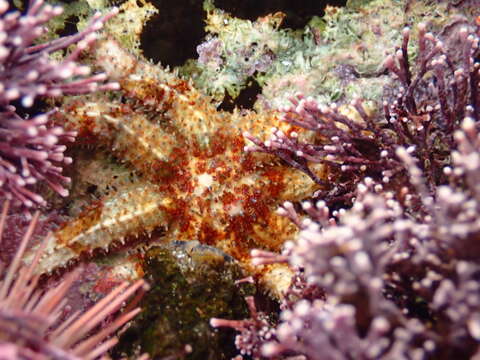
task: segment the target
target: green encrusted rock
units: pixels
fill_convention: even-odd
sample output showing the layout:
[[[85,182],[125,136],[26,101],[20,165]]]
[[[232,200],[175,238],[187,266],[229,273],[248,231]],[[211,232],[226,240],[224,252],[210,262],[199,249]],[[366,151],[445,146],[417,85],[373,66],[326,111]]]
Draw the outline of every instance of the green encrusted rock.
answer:
[[[152,248],[147,252],[145,262],[146,278],[151,287],[140,305],[143,311],[121,338],[120,343],[115,349],[115,357],[126,355],[130,357],[147,352],[154,359],[172,356],[180,358],[206,360],[230,359],[236,354],[233,345],[234,332],[210,328],[209,321],[211,317],[234,319],[248,318],[248,311],[243,297],[253,292],[251,285],[235,285],[235,281],[244,277],[240,268],[233,259],[214,248],[194,242],[176,242],[164,246]],[[186,348],[192,351],[186,354]]]
[[[191,62],[181,70],[192,78],[196,86],[220,102],[226,93],[234,99],[253,79],[261,88],[261,95],[254,107],[258,110],[277,108],[290,104],[288,98],[298,92],[313,97],[321,104],[328,105],[332,103],[345,104],[358,97],[381,104],[384,87],[390,85],[391,77],[386,75],[383,64],[387,55],[393,53],[402,40],[402,30],[407,25],[412,28],[412,40],[417,36],[417,24],[421,22],[427,23],[429,31],[436,31],[459,16],[469,16],[471,6],[450,6],[448,1],[406,0],[349,0],[345,7],[326,6],[324,16],[314,16],[303,30],[294,30],[281,27],[282,13],[276,13],[253,21],[237,18],[215,6],[215,0],[205,0],[207,39],[198,48],[200,55],[194,66]],[[409,55],[414,60],[416,53],[416,41],[410,41]]]

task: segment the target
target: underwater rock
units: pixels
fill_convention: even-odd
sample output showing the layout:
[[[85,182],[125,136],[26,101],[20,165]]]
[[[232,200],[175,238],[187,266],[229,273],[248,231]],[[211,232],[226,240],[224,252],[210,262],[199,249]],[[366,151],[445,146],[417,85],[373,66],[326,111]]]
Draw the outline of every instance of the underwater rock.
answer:
[[[217,331],[209,326],[210,317],[235,319],[244,318],[248,313],[243,297],[253,293],[253,286],[248,284],[235,284],[235,281],[244,277],[239,265],[230,257],[214,247],[202,245],[198,242],[177,242],[152,248],[146,254],[144,268],[146,273],[145,278],[152,287],[139,305],[144,309],[128,330],[123,334],[115,351],[114,357],[135,355],[147,352],[154,359],[169,357],[192,359],[230,359],[235,353],[233,345],[234,332]]]

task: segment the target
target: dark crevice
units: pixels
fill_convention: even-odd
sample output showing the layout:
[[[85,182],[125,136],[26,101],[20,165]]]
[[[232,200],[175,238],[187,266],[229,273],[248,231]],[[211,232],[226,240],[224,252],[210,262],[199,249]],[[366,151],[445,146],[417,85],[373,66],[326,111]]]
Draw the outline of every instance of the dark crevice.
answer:
[[[65,19],[65,24],[62,30],[59,31],[58,34],[60,37],[72,35],[78,32],[77,25],[79,18],[76,16],[69,16],[69,17]]]
[[[254,21],[259,17],[274,13],[279,11],[285,13],[286,17],[282,24],[282,28],[303,29],[313,16],[323,16],[326,5],[341,6],[345,6],[346,1],[336,0],[325,1],[319,0],[303,0],[299,1],[285,0],[244,0],[240,1],[232,0],[216,0],[215,5],[219,8],[231,13],[235,17]]]
[[[145,56],[152,61],[173,67],[183,65],[187,59],[199,57],[195,48],[205,39],[204,24],[206,15],[203,9],[203,0],[154,0],[150,2],[158,9],[159,13],[151,18],[147,23],[141,36],[141,47]],[[327,5],[342,6],[346,5],[346,0],[332,0],[328,1],[314,0],[303,0],[299,1],[285,0],[215,0],[215,6],[230,13],[235,17],[255,21],[258,17],[281,11],[287,15],[281,27],[287,28],[298,29],[304,28],[313,16],[324,16],[324,9]]]
[[[205,15],[202,5],[202,1],[194,0],[155,0],[151,2],[160,12],[151,18],[147,23],[141,36],[141,47],[145,56],[152,61],[173,67],[182,65],[188,58],[197,58],[196,46],[201,43],[205,35],[203,28]]]
[[[249,79],[247,82],[247,86],[242,90],[238,96],[234,99],[227,93],[224,98],[223,102],[220,104],[219,109],[226,111],[233,112],[235,107],[242,109],[252,109],[254,104],[257,99],[257,95],[261,93],[262,89],[258,83],[258,82],[253,79]]]

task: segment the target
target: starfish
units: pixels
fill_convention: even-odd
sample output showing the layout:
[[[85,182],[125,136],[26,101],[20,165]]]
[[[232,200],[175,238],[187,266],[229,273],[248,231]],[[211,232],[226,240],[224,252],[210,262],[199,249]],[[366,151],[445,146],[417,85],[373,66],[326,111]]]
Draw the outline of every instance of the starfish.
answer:
[[[94,51],[95,60],[111,79],[120,83],[120,93],[72,99],[58,112],[57,121],[69,130],[77,131],[81,143],[105,149],[137,172],[138,180],[92,204],[78,216],[53,233],[38,267],[40,273],[48,273],[99,249],[109,250],[116,245],[138,238],[145,239],[156,230],[161,230],[161,241],[194,240],[218,247],[249,267],[250,250],[257,247],[278,252],[286,240],[293,238],[297,228],[286,219],[275,212],[283,201],[298,201],[310,196],[319,187],[307,175],[281,163],[271,155],[244,151],[244,132],[263,139],[272,128],[288,133],[305,131],[281,121],[279,112],[260,113],[236,110],[232,113],[217,110],[210,98],[197,91],[190,82],[177,77],[171,72],[136,57],[125,50],[114,40],[106,39],[98,42]],[[323,178],[325,170],[319,164],[314,173]]]

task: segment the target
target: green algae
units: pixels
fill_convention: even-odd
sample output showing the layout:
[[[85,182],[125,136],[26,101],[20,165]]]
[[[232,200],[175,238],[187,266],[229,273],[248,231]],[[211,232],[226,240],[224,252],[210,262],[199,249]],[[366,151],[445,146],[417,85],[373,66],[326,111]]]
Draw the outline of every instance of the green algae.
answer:
[[[183,74],[191,76],[196,86],[220,101],[226,93],[235,99],[252,78],[262,87],[260,99],[256,102],[256,109],[277,108],[289,104],[288,98],[299,92],[313,97],[322,104],[328,105],[334,101],[344,105],[356,97],[380,102],[383,92],[383,88],[391,83],[391,78],[386,74],[383,64],[387,55],[392,54],[402,41],[402,31],[405,26],[413,27],[412,38],[416,39],[416,24],[426,21],[431,31],[436,31],[449,22],[455,15],[467,15],[466,10],[449,6],[447,2],[384,0],[350,0],[345,7],[340,8],[327,6],[324,17],[314,16],[304,29],[295,31],[281,28],[278,14],[252,21],[236,18],[216,7],[213,0],[205,0],[205,7],[207,14],[206,28],[208,41],[219,41],[217,55],[209,62],[191,62],[181,69]],[[411,40],[409,52],[413,61],[416,55],[416,42]],[[269,60],[267,66],[257,67],[265,58]]]
[[[140,306],[144,309],[128,330],[123,334],[115,351],[117,355],[131,355],[148,352],[152,358],[160,358],[171,355],[193,359],[230,359],[235,353],[233,346],[233,333],[229,331],[219,331],[210,327],[209,322],[211,317],[244,319],[249,315],[243,297],[253,292],[251,285],[235,285],[235,281],[244,276],[238,265],[230,258],[214,248],[202,245],[197,242],[178,242],[172,244],[153,248],[147,252],[145,262],[146,278],[151,287]],[[191,347],[192,353],[183,355],[186,344]]]
[[[218,105],[227,97],[234,99],[254,81],[258,86],[260,96],[254,107],[258,110],[281,107],[289,104],[289,98],[299,92],[313,97],[322,104],[327,105],[333,102],[344,104],[358,98],[380,102],[384,87],[391,85],[391,78],[386,75],[383,63],[388,54],[392,54],[402,41],[402,30],[406,25],[412,28],[412,40],[416,39],[416,24],[426,22],[430,31],[436,32],[457,16],[473,17],[475,13],[471,6],[453,6],[448,1],[410,0],[349,0],[344,8],[327,6],[323,16],[314,16],[303,29],[294,30],[282,27],[283,13],[275,13],[253,21],[237,18],[215,6],[215,0],[204,0],[206,38],[204,44],[210,41],[217,43],[218,49],[205,61],[190,59],[182,66],[175,69],[181,76],[192,80],[197,88],[212,97]],[[106,24],[106,32],[120,41],[122,45],[138,55],[143,54],[140,39],[146,23],[153,14],[162,12],[162,8],[156,8],[146,0],[136,1],[130,0],[120,4],[120,14]],[[75,26],[82,29],[94,8],[104,12],[119,2],[114,0],[84,0],[65,3],[65,12],[52,27],[57,34],[68,24],[72,25],[76,17],[78,22]],[[416,54],[416,41],[410,41],[409,56],[414,61]]]

